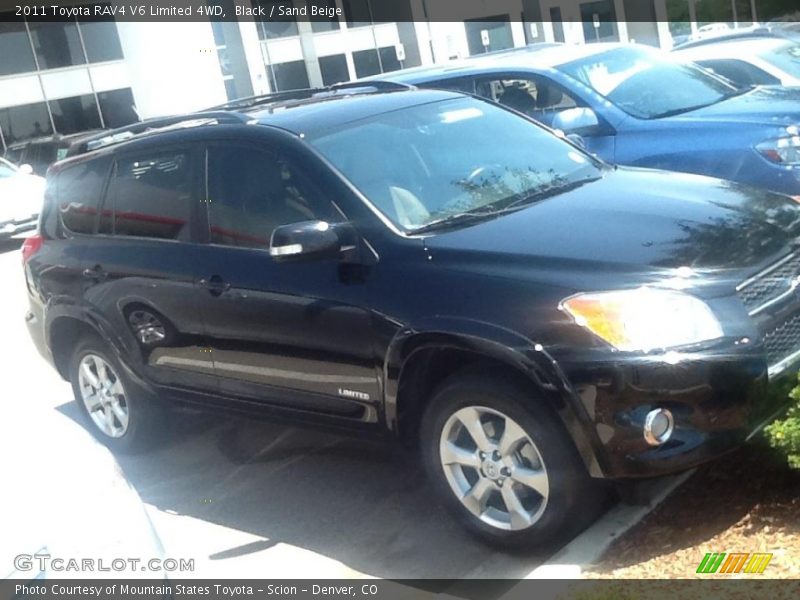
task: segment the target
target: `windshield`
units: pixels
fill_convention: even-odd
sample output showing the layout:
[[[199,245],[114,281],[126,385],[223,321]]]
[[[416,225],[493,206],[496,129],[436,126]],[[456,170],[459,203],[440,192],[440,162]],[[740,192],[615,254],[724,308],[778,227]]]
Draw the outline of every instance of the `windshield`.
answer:
[[[407,232],[479,212],[484,217],[534,201],[564,187],[600,176],[599,164],[585,154],[543,128],[505,109],[471,98],[460,98],[414,106],[369,118],[322,134],[309,141],[329,160],[394,224]]]
[[[655,50],[631,47],[619,48],[561,65],[559,70],[590,87],[629,114],[639,118],[652,119],[689,111],[693,109],[714,104],[737,93],[735,88],[693,64],[683,63]]]
[[[800,44],[788,42],[767,52],[764,52],[760,55],[762,59],[776,66],[789,75],[800,78]]]

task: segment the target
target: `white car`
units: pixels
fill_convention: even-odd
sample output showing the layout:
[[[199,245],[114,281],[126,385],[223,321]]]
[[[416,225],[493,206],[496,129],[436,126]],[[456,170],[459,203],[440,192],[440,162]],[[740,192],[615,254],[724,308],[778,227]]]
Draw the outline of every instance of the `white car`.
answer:
[[[777,37],[754,37],[756,38],[723,40],[672,52],[677,56],[687,61],[696,63],[731,81],[740,88],[756,85],[800,86],[800,41]]]
[[[9,238],[19,233],[35,229],[43,202],[45,185],[45,178],[33,175],[30,168],[26,165],[18,167],[0,157],[0,240]]]

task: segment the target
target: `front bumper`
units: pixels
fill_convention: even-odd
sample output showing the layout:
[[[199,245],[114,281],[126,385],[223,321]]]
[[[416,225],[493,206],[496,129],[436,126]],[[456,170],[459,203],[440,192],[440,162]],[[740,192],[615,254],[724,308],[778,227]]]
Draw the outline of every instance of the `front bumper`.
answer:
[[[768,366],[761,348],[754,344],[744,349],[733,343],[701,352],[673,357],[667,356],[613,360],[576,360],[560,364],[571,385],[590,432],[600,472],[592,474],[608,478],[647,477],[682,471],[715,458],[740,446],[789,406],[788,391],[795,382],[800,359],[786,364],[781,372],[768,375]],[[674,431],[669,441],[659,446],[649,446],[643,435],[646,414],[657,407],[670,410],[675,420]]]

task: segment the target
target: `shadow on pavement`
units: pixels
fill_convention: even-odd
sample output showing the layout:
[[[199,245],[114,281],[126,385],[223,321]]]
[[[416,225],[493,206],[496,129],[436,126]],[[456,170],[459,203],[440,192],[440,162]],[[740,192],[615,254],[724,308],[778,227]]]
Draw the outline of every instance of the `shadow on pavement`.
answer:
[[[252,420],[215,415],[182,415],[170,442],[147,454],[117,457],[127,477],[144,501],[164,511],[170,511],[257,535],[266,540],[231,549],[222,547],[209,557],[214,560],[258,552],[281,542],[303,548],[336,560],[361,573],[386,578],[458,578],[479,571],[481,577],[520,578],[545,559],[546,555],[506,556],[475,541],[441,508],[410,451],[397,444],[366,440]],[[83,421],[75,403],[59,408],[73,419]]]

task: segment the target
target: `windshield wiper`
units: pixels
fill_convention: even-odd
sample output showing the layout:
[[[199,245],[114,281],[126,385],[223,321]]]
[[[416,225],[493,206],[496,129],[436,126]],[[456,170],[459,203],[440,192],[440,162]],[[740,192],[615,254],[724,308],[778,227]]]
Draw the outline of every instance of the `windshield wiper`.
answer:
[[[756,87],[755,84],[738,89],[732,90],[714,101],[697,105],[676,109],[655,115],[650,119],[658,119],[673,116],[697,110],[711,106],[751,91]]]
[[[418,234],[445,229],[457,225],[462,225],[494,217],[519,210],[530,204],[534,203],[555,195],[573,190],[589,182],[596,180],[600,177],[589,177],[565,184],[552,186],[518,198],[503,207],[495,208],[496,203],[487,205],[441,218],[414,229],[409,233]]]

